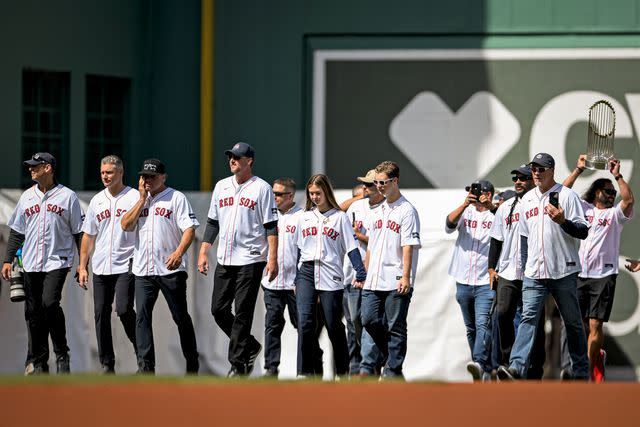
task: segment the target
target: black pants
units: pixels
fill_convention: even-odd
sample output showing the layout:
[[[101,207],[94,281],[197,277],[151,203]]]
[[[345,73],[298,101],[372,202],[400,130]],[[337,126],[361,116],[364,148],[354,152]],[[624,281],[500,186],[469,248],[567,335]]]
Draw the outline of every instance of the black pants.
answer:
[[[281,354],[281,336],[285,325],[284,308],[288,308],[290,322],[294,328],[297,328],[297,314],[295,294],[293,290],[272,290],[263,287],[265,308],[265,350],[264,354],[266,370],[276,371],[279,367]]]
[[[65,316],[60,305],[63,286],[70,268],[65,268],[46,272],[24,273],[25,291],[25,318],[30,339],[28,345],[27,364],[31,363],[46,367],[49,356],[48,336],[51,335],[54,352],[59,356],[68,354],[69,349],[66,338]]]
[[[130,273],[107,275],[93,275],[94,295],[94,314],[96,329],[98,351],[100,363],[104,366],[114,367],[115,359],[112,337],[111,322],[112,305],[115,297],[116,313],[122,323],[126,334],[133,345],[135,351],[136,343],[135,333],[136,327],[136,315],[134,308],[135,276]]]
[[[196,374],[199,368],[198,354],[195,333],[192,320],[187,310],[186,291],[187,272],[177,272],[164,276],[135,276],[136,324],[136,337],[139,371],[153,372],[155,368],[155,354],[152,325],[152,317],[153,309],[160,291],[164,296],[178,329],[182,351],[186,361],[186,372]]]
[[[216,322],[222,330],[230,339],[228,353],[228,360],[232,365],[243,366],[248,362],[250,354],[259,348],[260,344],[251,334],[251,330],[256,302],[259,291],[261,278],[266,265],[265,261],[243,266],[226,266],[218,264],[215,271],[214,280],[214,287],[212,297],[211,312]],[[233,314],[232,305],[235,301]]]
[[[497,293],[496,308],[498,320],[498,326],[500,349],[500,357],[499,364],[509,366],[510,355],[515,339],[515,330],[514,321],[518,305],[522,300],[522,290],[523,282],[519,280],[511,281],[499,277]],[[529,379],[541,379],[543,375],[543,370],[546,357],[545,344],[545,336],[544,323],[545,319],[544,307],[543,306],[536,330],[536,335],[532,349],[527,377]]]

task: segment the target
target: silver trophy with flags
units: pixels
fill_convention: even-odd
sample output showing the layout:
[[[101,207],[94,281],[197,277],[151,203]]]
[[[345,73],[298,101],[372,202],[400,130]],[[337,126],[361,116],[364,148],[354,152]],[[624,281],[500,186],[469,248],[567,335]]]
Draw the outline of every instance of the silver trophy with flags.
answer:
[[[594,169],[606,170],[609,159],[614,157],[615,116],[615,111],[610,103],[605,100],[600,100],[592,105],[589,109],[588,132],[586,160],[586,167],[590,169]]]

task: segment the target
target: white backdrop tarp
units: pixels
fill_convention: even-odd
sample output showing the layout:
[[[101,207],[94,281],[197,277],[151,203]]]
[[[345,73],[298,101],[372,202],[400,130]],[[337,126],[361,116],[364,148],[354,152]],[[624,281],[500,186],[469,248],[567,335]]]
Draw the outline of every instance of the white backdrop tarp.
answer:
[[[404,367],[407,380],[428,379],[450,381],[469,381],[464,365],[470,358],[462,317],[455,299],[455,281],[446,274],[456,236],[444,233],[445,216],[463,201],[466,193],[462,190],[406,190],[402,192],[414,205],[420,214],[422,247],[420,251],[417,278],[408,316],[408,352]],[[212,275],[206,276],[197,273],[196,266],[197,252],[204,229],[202,225],[197,231],[197,239],[187,253],[189,273],[187,293],[189,310],[195,326],[202,374],[225,375],[229,367],[226,357],[229,340],[215,323],[210,312],[210,306],[213,283]],[[63,291],[62,305],[65,313],[72,372],[91,372],[99,369],[93,312],[92,286],[87,292],[79,288],[70,273]],[[24,368],[27,339],[23,303],[12,303],[9,299],[8,283],[3,282],[0,297],[0,374],[20,373]],[[156,374],[180,375],[184,373],[185,363],[181,352],[177,330],[162,295],[156,305],[153,321],[156,352]],[[136,369],[134,352],[115,313],[111,315],[116,359],[116,370],[120,373],[133,373]],[[280,378],[295,378],[297,336],[295,331],[288,322],[283,333]],[[3,256],[8,230],[6,224],[21,193],[19,190],[0,190],[0,223],[2,227],[2,243],[0,249]],[[205,223],[210,200],[210,193],[186,193],[201,224]],[[261,292],[256,307],[252,333],[262,342],[264,333],[264,305]],[[325,352],[325,379],[332,376],[330,344],[324,333],[320,343]],[[93,193],[79,193],[82,205],[85,210]],[[263,355],[260,354],[253,376],[262,375]],[[343,200],[350,196],[348,190],[337,191],[337,200]],[[215,263],[215,250],[210,253],[211,272]],[[298,203],[303,202],[300,192],[297,196]],[[55,366],[53,353],[49,365]]]

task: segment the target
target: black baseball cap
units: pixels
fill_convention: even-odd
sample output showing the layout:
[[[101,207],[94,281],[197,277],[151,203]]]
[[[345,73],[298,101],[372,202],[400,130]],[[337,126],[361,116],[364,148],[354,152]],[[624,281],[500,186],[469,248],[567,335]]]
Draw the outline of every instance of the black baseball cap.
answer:
[[[553,157],[549,154],[545,153],[537,153],[533,158],[529,164],[529,165],[534,164],[544,167],[549,168],[554,168],[555,166],[555,161]]]
[[[138,173],[138,175],[149,175],[154,176],[158,175],[165,174],[165,164],[158,159],[152,158],[153,159],[148,159],[144,161],[141,169]]]
[[[485,180],[479,180],[474,182],[474,184],[480,184],[480,185],[481,192],[489,192],[493,194],[494,192],[494,188],[493,184],[489,181]],[[466,191],[470,191],[471,187],[472,186],[466,186],[465,189]]]
[[[510,173],[515,175],[518,174],[525,176],[530,177],[532,176],[532,172],[530,167],[528,164],[524,164],[511,171]]]
[[[230,149],[225,151],[225,155],[229,156],[233,155],[237,157],[241,157],[254,158],[255,156],[255,152],[253,148],[249,144],[242,142],[238,142]]]
[[[50,164],[54,169],[56,166],[56,160],[54,156],[49,153],[45,152],[38,152],[33,155],[30,159],[23,162],[24,166],[35,166],[41,164]]]
[[[501,192],[496,196],[498,199],[502,199],[504,201],[508,200],[516,196],[517,193],[513,190],[509,189],[506,190]]]

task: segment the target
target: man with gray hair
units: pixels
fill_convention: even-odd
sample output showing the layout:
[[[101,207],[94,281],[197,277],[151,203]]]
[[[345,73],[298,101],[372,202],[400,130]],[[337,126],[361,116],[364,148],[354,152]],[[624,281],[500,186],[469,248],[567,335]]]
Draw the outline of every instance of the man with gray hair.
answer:
[[[134,189],[123,184],[123,164],[121,159],[113,154],[101,159],[100,172],[101,179],[105,188],[91,199],[82,228],[83,236],[80,251],[80,259],[77,271],[79,286],[86,290],[89,280],[87,265],[92,252],[95,248],[92,259],[94,312],[99,359],[101,364],[101,373],[115,373],[115,358],[112,339],[111,320],[112,305],[115,297],[117,314],[121,321],[127,336],[135,348],[136,343],[135,332],[134,289],[135,277],[131,271],[135,241],[135,233],[123,231],[120,223],[124,214],[137,202],[139,195]]]

